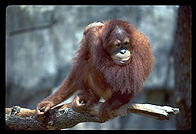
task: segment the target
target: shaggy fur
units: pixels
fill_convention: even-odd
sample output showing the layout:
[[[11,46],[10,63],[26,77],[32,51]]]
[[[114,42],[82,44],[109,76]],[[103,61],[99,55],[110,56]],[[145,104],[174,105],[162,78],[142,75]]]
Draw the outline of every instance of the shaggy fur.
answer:
[[[90,106],[97,103],[102,96],[106,101],[102,104],[100,112],[100,118],[104,121],[110,118],[111,114],[109,113],[113,110],[117,109],[121,106],[128,103],[133,97],[141,88],[144,82],[148,76],[151,71],[153,63],[153,57],[151,47],[146,37],[141,33],[131,24],[125,21],[117,20],[110,20],[103,23],[93,23],[85,28],[84,36],[80,44],[80,48],[79,48],[73,61],[73,65],[70,73],[64,81],[56,92],[52,95],[46,98],[38,104],[37,109],[37,114],[42,114],[48,110],[52,107],[58,104],[66,99],[74,93],[75,91],[80,89],[81,92],[77,95],[72,103],[73,109],[80,111],[86,110]],[[110,48],[109,45],[115,45],[108,43],[116,39],[121,38],[128,37],[130,40],[130,51],[131,55],[129,64],[119,65],[115,64],[111,57],[111,53],[108,53],[107,48]],[[77,101],[85,103],[85,105],[78,105]],[[118,36],[120,32],[122,36]]]

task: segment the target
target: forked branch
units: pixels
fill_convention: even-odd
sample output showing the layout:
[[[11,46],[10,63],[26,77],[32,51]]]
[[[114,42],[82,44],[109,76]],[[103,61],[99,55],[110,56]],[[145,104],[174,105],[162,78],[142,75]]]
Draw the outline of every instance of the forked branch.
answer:
[[[49,112],[44,116],[42,120],[38,119],[38,118],[35,113],[35,110],[25,109],[27,108],[20,108],[19,106],[15,106],[11,108],[6,108],[6,113],[5,117],[6,123],[6,128],[10,129],[19,130],[42,130],[57,129],[70,128],[82,122],[100,122],[98,114],[99,108],[101,103],[100,103],[92,108],[91,112],[87,112],[79,113],[74,111],[71,107],[70,103],[68,104],[61,105],[49,110]],[[179,113],[179,109],[167,106],[158,106],[150,104],[132,104],[122,107],[118,110],[114,111],[113,116],[115,117],[121,115],[126,115],[128,111],[137,114],[154,118],[160,120],[169,120],[170,115]],[[92,114],[93,112],[94,116]]]

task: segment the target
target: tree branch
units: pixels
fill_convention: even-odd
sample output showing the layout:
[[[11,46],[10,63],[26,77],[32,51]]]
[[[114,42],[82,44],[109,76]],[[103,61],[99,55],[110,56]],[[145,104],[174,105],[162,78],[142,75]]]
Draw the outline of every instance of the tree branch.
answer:
[[[82,122],[99,122],[101,123],[99,118],[98,113],[101,103],[100,101],[100,103],[93,107],[92,107],[90,111],[88,111],[81,113],[75,112],[71,107],[71,103],[58,106],[49,110],[44,116],[41,120],[36,116],[35,111],[36,110],[32,110],[24,108],[20,108],[19,106],[15,106],[11,108],[6,108],[6,116],[5,114],[6,127],[7,129],[22,130],[51,130],[57,129],[70,128]],[[174,108],[167,106],[158,106],[150,104],[128,104],[130,105],[125,105],[120,108],[112,113],[113,118],[120,115],[127,115],[127,112],[131,112],[137,114],[154,118],[160,120],[169,120],[169,115],[179,113],[179,109],[178,108]]]

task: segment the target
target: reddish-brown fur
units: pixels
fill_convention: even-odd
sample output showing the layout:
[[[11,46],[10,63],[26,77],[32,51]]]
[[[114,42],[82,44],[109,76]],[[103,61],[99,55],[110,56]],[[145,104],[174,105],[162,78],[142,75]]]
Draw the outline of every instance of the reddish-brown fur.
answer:
[[[79,111],[88,109],[87,107],[98,102],[102,96],[106,101],[102,106],[100,113],[101,119],[104,121],[110,118],[110,112],[129,102],[137,92],[141,89],[142,85],[151,71],[153,62],[153,57],[151,47],[146,37],[141,33],[132,25],[126,21],[116,20],[110,20],[103,23],[103,25],[88,28],[85,32],[79,49],[76,54],[76,56],[73,61],[73,66],[71,72],[67,78],[62,84],[57,92],[52,95],[48,97],[38,104],[37,111],[38,114],[44,114],[40,112],[42,107],[44,108],[44,112],[66,99],[71,95],[80,88],[81,92],[73,102],[74,108]],[[120,26],[129,35],[127,35],[131,42],[131,51],[132,53],[130,62],[126,65],[122,66],[115,64],[112,60],[111,55],[108,54],[105,49],[108,47],[108,41],[114,40],[116,38],[110,35],[116,25]],[[85,105],[80,108],[75,102],[79,99],[84,101]]]

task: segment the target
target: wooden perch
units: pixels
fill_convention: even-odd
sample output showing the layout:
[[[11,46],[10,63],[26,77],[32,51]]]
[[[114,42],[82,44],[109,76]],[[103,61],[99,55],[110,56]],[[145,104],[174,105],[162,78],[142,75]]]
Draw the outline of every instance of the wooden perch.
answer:
[[[6,128],[8,129],[21,130],[51,130],[57,129],[70,128],[82,122],[100,122],[98,114],[99,108],[101,104],[101,103],[98,104],[92,108],[94,116],[91,114],[87,112],[80,113],[76,112],[71,108],[70,103],[69,104],[65,104],[54,108],[49,110],[43,118],[45,118],[41,121],[36,119],[38,119],[35,114],[35,110],[32,110],[24,108],[20,108],[19,106],[15,106],[11,108],[6,108],[6,113],[5,117],[6,123]],[[150,104],[129,104],[131,105],[123,106],[117,110],[113,112],[113,118],[120,115],[126,115],[128,111],[129,112],[146,116],[152,117],[159,120],[167,120],[169,119],[169,115],[179,113],[179,109],[178,108],[174,108],[167,106],[158,106]]]

